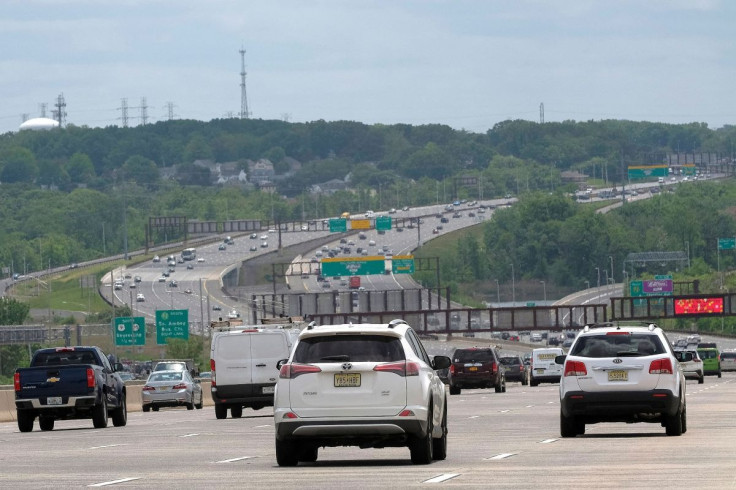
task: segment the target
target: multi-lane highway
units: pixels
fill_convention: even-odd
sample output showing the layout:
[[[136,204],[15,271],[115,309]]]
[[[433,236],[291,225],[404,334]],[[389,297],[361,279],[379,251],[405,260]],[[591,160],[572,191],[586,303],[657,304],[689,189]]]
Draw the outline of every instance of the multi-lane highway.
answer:
[[[220,250],[221,242],[196,247],[197,259],[176,264],[168,277],[162,277],[163,270],[169,270],[166,256],[160,256],[160,262],[150,261],[126,268],[117,269],[103,278],[103,293],[117,304],[131,304],[134,316],[143,316],[149,321],[155,319],[155,310],[170,309],[189,309],[189,322],[209,324],[210,319],[226,315],[233,309],[246,316],[247,303],[228,296],[223,289],[222,277],[227,271],[240,266],[243,261],[265,254],[276,254],[280,238],[282,248],[301,243],[315,241],[315,247],[296,257],[293,262],[309,262],[323,247],[334,248],[340,245],[340,237],[354,242],[351,253],[337,255],[341,257],[363,257],[357,253],[358,246],[367,249],[370,255],[382,254],[384,246],[395,255],[406,255],[423,243],[442,234],[479,223],[491,216],[494,207],[509,205],[514,199],[499,199],[471,205],[463,204],[451,212],[445,210],[445,204],[398,211],[391,215],[396,218],[416,218],[418,222],[412,228],[404,227],[402,232],[395,227],[381,235],[375,230],[365,230],[366,238],[362,241],[356,232],[346,234],[312,230],[280,233],[260,229],[252,239],[250,233],[233,237],[233,243]],[[328,289],[317,281],[317,276],[313,274],[303,278],[300,274],[288,278],[289,287],[295,292],[317,292],[349,289],[341,280],[330,279]],[[409,275],[389,275],[362,276],[362,286],[369,290],[378,290],[416,287]],[[114,290],[114,281],[124,280],[122,289]],[[437,214],[446,217],[447,222],[443,224]],[[143,294],[143,301],[136,301],[139,294]],[[480,209],[481,204],[488,205],[488,209]],[[439,225],[442,229],[432,233]],[[289,260],[282,257],[273,260]],[[135,281],[136,276],[140,278],[140,282]],[[451,217],[457,212],[459,217]]]
[[[448,459],[424,466],[410,464],[408,450],[402,448],[364,449],[350,447],[321,449],[316,463],[302,463],[296,468],[279,468],[275,461],[273,421],[270,407],[256,412],[246,409],[241,419],[216,420],[211,406],[202,410],[168,409],[150,413],[130,412],[127,427],[94,430],[88,421],[59,421],[52,432],[19,433],[15,423],[0,423],[2,469],[0,485],[5,488],[75,488],[97,486],[128,488],[404,488],[428,486],[475,488],[665,488],[669,487],[726,488],[736,487],[736,468],[733,464],[733,414],[736,395],[736,373],[725,373],[722,378],[708,377],[703,385],[687,381],[688,432],[680,437],[668,437],[658,424],[602,424],[587,426],[585,435],[572,439],[560,439],[558,386],[545,384],[534,388],[509,382],[506,393],[495,394],[492,390],[463,390],[461,395],[448,397]]]

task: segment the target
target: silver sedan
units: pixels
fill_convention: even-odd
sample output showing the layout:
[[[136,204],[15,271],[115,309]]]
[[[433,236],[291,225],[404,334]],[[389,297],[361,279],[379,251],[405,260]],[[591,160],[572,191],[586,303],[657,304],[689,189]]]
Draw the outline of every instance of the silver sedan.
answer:
[[[199,380],[194,380],[187,371],[156,371],[151,374],[142,389],[142,412],[157,411],[163,406],[186,406],[188,410],[199,409],[203,408],[203,393]]]

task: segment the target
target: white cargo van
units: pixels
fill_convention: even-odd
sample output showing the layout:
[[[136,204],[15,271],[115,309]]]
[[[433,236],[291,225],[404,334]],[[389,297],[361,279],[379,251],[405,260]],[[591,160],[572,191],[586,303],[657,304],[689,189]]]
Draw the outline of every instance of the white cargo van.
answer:
[[[564,355],[563,348],[541,348],[533,349],[531,359],[530,386],[536,386],[540,383],[544,382],[555,383],[559,382],[563,372],[563,366],[560,364],[556,364],[555,359],[557,355]]]
[[[289,357],[291,349],[301,330],[303,322],[290,318],[280,318],[278,324],[244,325],[240,319],[211,322],[212,333],[210,363],[211,371],[211,395],[215,405],[216,419],[225,419],[229,408],[233,418],[241,418],[243,407],[249,407],[255,410],[273,405],[274,390],[279,374],[277,366],[278,361]]]

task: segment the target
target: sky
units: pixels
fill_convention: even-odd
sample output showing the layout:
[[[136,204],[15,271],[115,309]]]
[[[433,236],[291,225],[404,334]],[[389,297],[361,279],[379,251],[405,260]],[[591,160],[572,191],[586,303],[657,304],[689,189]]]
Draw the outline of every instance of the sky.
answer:
[[[169,119],[168,103],[176,119],[210,120],[238,116],[241,108],[241,46],[245,51],[247,101],[251,118],[288,120],[293,122],[350,120],[370,124],[442,124],[475,133],[485,132],[501,121],[513,119],[540,121],[542,103],[544,122],[618,119],[672,123],[705,122],[712,130],[736,122],[736,3],[731,0],[113,0],[1,0],[0,35],[0,134],[17,130],[24,118],[41,117],[41,104],[47,104],[47,118],[62,93],[66,104],[66,124],[91,127],[122,126],[123,99],[127,99],[129,127],[141,124],[144,97],[148,123]]]

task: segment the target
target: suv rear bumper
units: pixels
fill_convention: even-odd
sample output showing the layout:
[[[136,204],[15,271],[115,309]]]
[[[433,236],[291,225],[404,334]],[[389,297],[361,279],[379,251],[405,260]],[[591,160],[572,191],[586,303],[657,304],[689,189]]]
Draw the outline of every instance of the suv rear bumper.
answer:
[[[427,426],[427,420],[400,418],[389,418],[377,420],[309,420],[283,421],[276,424],[276,440],[302,440],[322,446],[332,447],[341,446],[382,447],[403,446],[413,437],[421,437],[426,434]]]
[[[682,400],[670,390],[652,390],[647,391],[588,392],[576,391],[566,393],[561,402],[561,410],[564,416],[582,417],[591,421],[630,421],[639,419],[644,420],[648,417],[662,415],[676,415]]]

